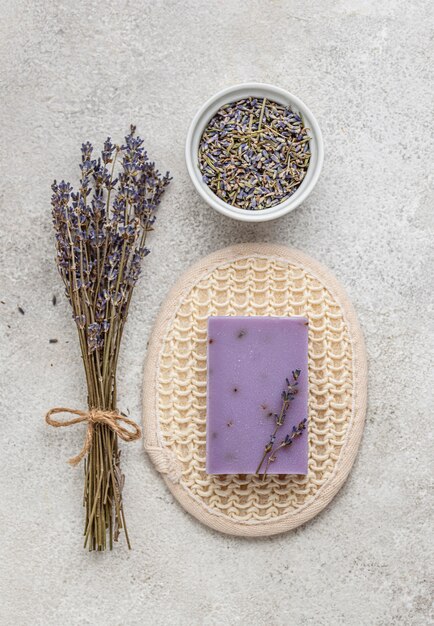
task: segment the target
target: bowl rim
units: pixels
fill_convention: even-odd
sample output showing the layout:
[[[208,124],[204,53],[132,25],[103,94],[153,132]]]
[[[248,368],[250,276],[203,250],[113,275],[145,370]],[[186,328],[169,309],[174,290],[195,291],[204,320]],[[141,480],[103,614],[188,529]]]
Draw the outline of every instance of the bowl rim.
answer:
[[[251,222],[259,222],[273,220],[290,212],[300,205],[308,196],[316,185],[322,169],[324,158],[324,147],[322,133],[315,117],[311,111],[301,99],[284,89],[271,84],[256,82],[247,82],[230,86],[219,91],[209,98],[198,110],[192,120],[188,129],[185,147],[185,156],[187,168],[193,184],[200,195],[210,206],[222,214],[240,221]],[[315,165],[310,179],[307,185],[279,204],[269,208],[252,211],[235,207],[218,198],[209,188],[202,185],[198,179],[197,172],[193,162],[193,139],[202,117],[212,108],[216,101],[228,97],[227,102],[231,102],[231,96],[241,89],[247,89],[269,91],[272,100],[273,95],[288,101],[300,110],[304,118],[308,118],[309,126],[317,148]]]

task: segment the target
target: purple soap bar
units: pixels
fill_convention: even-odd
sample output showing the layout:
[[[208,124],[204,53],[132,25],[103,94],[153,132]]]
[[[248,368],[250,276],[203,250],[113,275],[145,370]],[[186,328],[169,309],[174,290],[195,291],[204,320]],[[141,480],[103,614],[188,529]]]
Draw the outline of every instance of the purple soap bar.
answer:
[[[282,318],[278,317],[233,317],[210,317],[208,321],[208,375],[207,398],[206,466],[208,474],[254,474],[275,427],[275,413],[279,413],[282,405],[282,392],[286,387],[286,378],[292,381],[292,371],[301,370],[298,382],[298,393],[289,405],[285,421],[276,433],[276,446],[308,415],[308,320],[303,317]],[[308,439],[306,430],[291,445],[280,450],[267,470],[267,474],[306,474],[308,467]]]

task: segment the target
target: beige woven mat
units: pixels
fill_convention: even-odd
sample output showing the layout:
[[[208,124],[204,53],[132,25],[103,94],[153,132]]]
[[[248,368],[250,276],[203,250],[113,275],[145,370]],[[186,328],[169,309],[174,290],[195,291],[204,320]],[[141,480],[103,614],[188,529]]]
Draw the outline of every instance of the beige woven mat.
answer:
[[[329,271],[314,260],[297,250],[270,244],[244,244],[220,250],[203,259],[186,272],[171,291],[159,314],[151,337],[145,366],[143,412],[145,448],[173,494],[185,509],[202,522],[220,531],[236,535],[265,536],[291,529],[312,518],[327,505],[343,484],[353,464],[362,434],[366,409],[367,369],[363,338],[352,306],[340,285]],[[264,482],[252,475],[209,476],[205,472],[206,371],[206,338],[207,318],[211,315],[306,315],[309,319],[309,470],[308,476],[271,476]]]

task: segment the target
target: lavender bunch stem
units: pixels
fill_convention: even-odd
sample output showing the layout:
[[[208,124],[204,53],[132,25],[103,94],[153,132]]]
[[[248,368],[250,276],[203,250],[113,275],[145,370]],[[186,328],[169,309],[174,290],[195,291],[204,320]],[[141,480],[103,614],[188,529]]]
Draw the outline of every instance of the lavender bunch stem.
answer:
[[[82,144],[80,188],[75,192],[70,184],[63,181],[53,183],[52,208],[53,222],[56,235],[57,263],[73,313],[77,329],[87,385],[89,410],[117,411],[116,373],[121,341],[134,287],[140,275],[142,259],[150,252],[146,246],[147,233],[153,229],[157,209],[163,194],[171,179],[168,173],[163,177],[148,158],[141,139],[135,135],[135,128],[131,127],[123,145],[114,145],[108,137],[99,158],[92,158],[93,148],[90,143]],[[91,550],[111,549],[123,529],[129,548],[130,542],[125,521],[122,496],[124,477],[120,468],[120,453],[117,434],[104,423],[95,423],[93,429],[92,444],[84,465],[85,479],[83,502],[86,512],[84,544]]]

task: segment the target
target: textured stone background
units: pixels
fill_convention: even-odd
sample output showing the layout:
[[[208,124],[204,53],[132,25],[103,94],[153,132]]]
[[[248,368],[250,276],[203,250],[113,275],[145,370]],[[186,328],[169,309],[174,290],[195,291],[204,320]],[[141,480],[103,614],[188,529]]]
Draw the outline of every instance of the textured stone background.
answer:
[[[2,625],[281,625],[422,625],[434,623],[431,601],[433,570],[429,549],[432,538],[433,412],[432,356],[434,347],[433,302],[432,101],[432,3],[428,0],[229,1],[89,2],[1,0],[1,227],[1,459],[0,621]],[[349,290],[365,332],[370,364],[370,406],[360,454],[347,484],[326,511],[296,532],[264,540],[242,540],[219,535],[193,521],[173,500],[138,444],[124,446],[125,500],[134,549],[130,554],[122,544],[111,555],[88,554],[81,549],[82,511],[80,504],[83,473],[68,466],[65,460],[81,446],[83,434],[78,427],[59,432],[44,426],[42,414],[52,405],[85,406],[85,393],[76,337],[53,261],[54,251],[50,219],[50,181],[55,177],[76,181],[80,141],[121,137],[131,121],[136,122],[152,156],[175,177],[162,206],[144,278],[137,289],[125,338],[120,367],[120,405],[140,418],[142,369],[147,339],[162,298],[181,272],[203,255],[234,242],[271,241],[297,246],[329,266]],[[195,193],[184,166],[183,150],[188,124],[202,102],[220,88],[249,79],[275,83],[299,95],[314,111],[324,132],[326,156],[322,178],[307,203],[281,221],[255,226],[236,223],[210,211]]]

